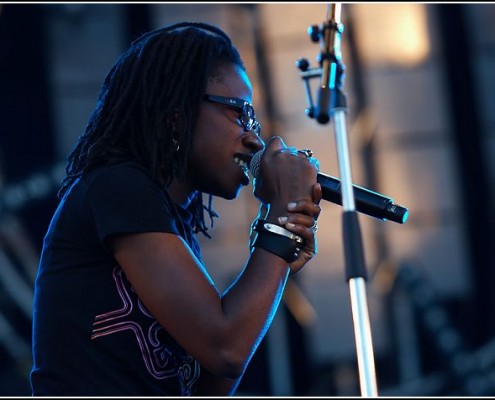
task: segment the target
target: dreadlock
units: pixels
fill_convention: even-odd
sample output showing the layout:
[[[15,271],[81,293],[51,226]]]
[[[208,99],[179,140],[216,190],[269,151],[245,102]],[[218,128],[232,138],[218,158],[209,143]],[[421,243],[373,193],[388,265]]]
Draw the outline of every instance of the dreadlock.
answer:
[[[183,176],[191,147],[200,103],[209,79],[217,77],[219,67],[230,64],[244,68],[240,55],[228,36],[217,27],[203,23],[183,22],[147,32],[133,42],[126,52],[122,54],[107,74],[100,90],[95,108],[82,135],[68,158],[65,177],[58,194],[60,199],[76,179],[99,166],[111,164],[122,161],[136,161],[147,167],[156,181],[168,188],[174,178],[179,178]],[[212,209],[212,194],[207,207],[203,203],[202,192],[197,192],[189,207],[193,215],[193,228],[195,233],[200,231],[209,238],[203,212],[208,211],[213,227],[213,217],[219,217]],[[180,130],[171,121],[178,115],[181,119]]]

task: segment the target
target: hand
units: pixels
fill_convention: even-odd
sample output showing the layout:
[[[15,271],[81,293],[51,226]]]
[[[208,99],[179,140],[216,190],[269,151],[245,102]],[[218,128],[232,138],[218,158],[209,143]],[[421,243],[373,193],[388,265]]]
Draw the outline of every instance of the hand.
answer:
[[[281,225],[292,232],[304,238],[304,245],[299,254],[298,258],[290,264],[290,276],[297,274],[317,253],[317,243],[316,234],[317,220],[321,211],[319,204],[322,197],[322,192],[320,184],[318,183],[313,186],[313,196],[312,200],[303,200],[292,203],[293,207],[289,208],[285,219],[279,220]]]
[[[276,136],[270,139],[267,144],[261,160],[258,177],[253,181],[253,191],[255,196],[264,204],[269,204],[272,211],[275,207],[278,216],[280,212],[285,213],[286,211],[285,207],[290,202],[312,198],[312,188],[316,181],[319,168],[317,160],[312,158],[308,158],[303,154],[292,147],[287,147],[280,137]]]

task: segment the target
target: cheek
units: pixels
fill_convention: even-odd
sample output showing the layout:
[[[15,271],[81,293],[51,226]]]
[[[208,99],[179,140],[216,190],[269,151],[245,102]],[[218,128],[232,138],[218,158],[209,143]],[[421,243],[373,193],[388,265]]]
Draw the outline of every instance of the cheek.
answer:
[[[224,121],[223,121],[216,115],[203,109],[201,109],[196,123],[196,127],[193,136],[193,149],[198,148],[205,150],[207,148],[215,144],[215,140],[221,136],[222,129],[225,125]]]
[[[227,159],[227,151],[220,143],[216,143],[212,140],[207,141],[199,140],[194,142],[190,158],[191,164],[195,169],[196,174],[204,175],[211,174],[217,174],[219,169],[224,170]]]
[[[208,123],[209,121],[204,117],[203,113],[200,113],[197,120],[195,129],[193,133],[193,142],[192,140],[193,150],[196,146],[197,148],[198,143],[204,141],[204,138],[208,136],[208,132],[211,130],[208,127]]]
[[[220,132],[216,130],[214,126],[201,126],[198,124],[193,140],[192,147],[189,159],[189,163],[195,176],[204,179],[222,167],[223,157],[220,155],[225,154],[225,149],[223,149],[221,140],[219,140]]]
[[[225,170],[233,160],[233,156],[238,146],[238,141],[242,135],[241,128],[227,118],[225,114],[220,112],[212,112],[217,110],[202,109],[199,113],[194,133],[190,159],[190,165],[195,167],[194,173],[203,175],[208,174],[218,174],[218,169]]]
[[[200,112],[197,122],[193,138],[191,157],[203,159],[202,161],[208,161],[208,163],[219,164],[221,161],[221,155],[226,153],[228,147],[234,136],[232,132],[229,129],[228,121],[226,121],[225,116],[221,114],[217,115],[208,114],[207,112]]]

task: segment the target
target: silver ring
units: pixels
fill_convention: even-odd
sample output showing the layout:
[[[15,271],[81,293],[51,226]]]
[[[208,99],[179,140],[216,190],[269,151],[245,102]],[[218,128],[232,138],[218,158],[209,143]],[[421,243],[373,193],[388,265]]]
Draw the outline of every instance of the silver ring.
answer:
[[[318,224],[316,220],[315,220],[313,225],[310,227],[309,228],[314,232],[312,233],[316,233],[318,230]]]
[[[297,152],[302,154],[306,156],[306,158],[311,158],[313,155],[313,153],[311,149],[300,149],[302,150],[297,150]]]

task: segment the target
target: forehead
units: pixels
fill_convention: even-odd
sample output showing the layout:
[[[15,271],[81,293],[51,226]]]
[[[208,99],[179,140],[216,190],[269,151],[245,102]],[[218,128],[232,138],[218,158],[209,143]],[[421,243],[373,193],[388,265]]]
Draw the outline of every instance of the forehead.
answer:
[[[231,97],[237,97],[251,102],[252,98],[252,85],[246,72],[241,68],[235,65],[229,65],[220,67],[214,77],[208,80],[206,92],[210,94],[213,94]]]

